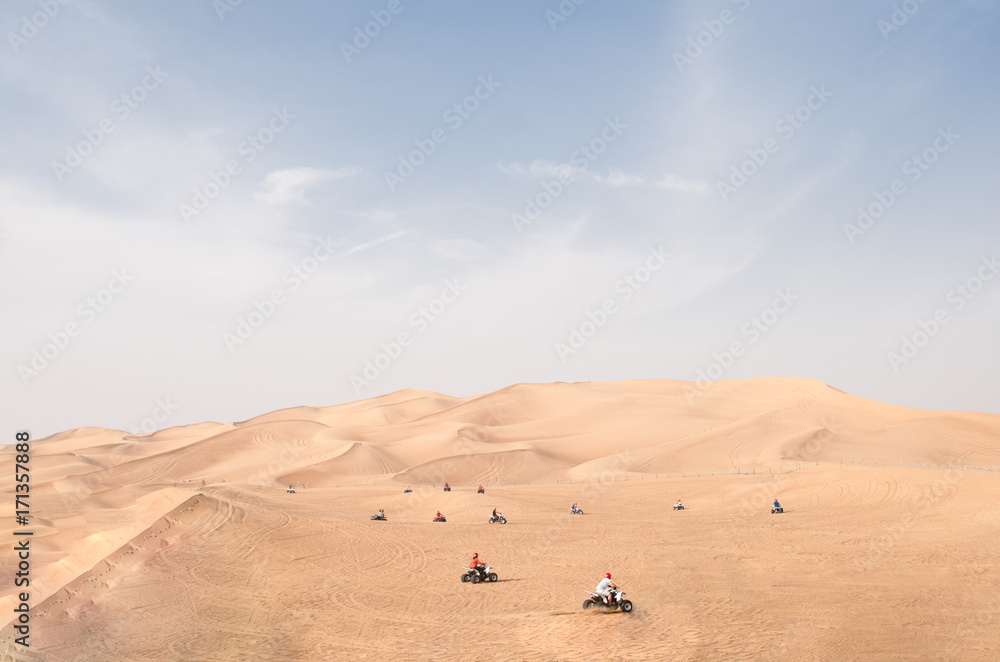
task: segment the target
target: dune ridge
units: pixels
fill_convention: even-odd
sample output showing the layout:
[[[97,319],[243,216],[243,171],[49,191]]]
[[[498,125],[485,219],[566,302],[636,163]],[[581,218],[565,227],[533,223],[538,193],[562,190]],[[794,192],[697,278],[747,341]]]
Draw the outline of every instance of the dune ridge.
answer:
[[[275,542],[274,531],[294,528],[311,541],[310,529],[353,532],[357,524],[332,523],[324,518],[357,517],[352,508],[335,505],[346,494],[369,494],[388,505],[410,528],[425,522],[432,509],[448,508],[448,516],[478,521],[480,498],[468,489],[446,496],[437,490],[445,481],[460,489],[483,483],[503,506],[504,494],[518,495],[508,505],[523,508],[528,495],[548,484],[571,493],[611,499],[606,483],[630,479],[653,483],[700,476],[709,482],[737,475],[769,487],[797,484],[804,494],[826,493],[836,471],[852,476],[880,465],[919,475],[936,467],[977,467],[986,475],[1000,467],[1000,416],[970,412],[932,412],[884,404],[852,396],[813,379],[762,378],[697,384],[670,379],[602,383],[517,384],[492,393],[462,398],[411,389],[346,404],[287,408],[231,424],[207,423],[175,427],[145,435],[83,427],[32,441],[32,623],[74,623],[88,609],[117,624],[122,616],[95,596],[109,596],[149,566],[162,578],[177,565],[169,558],[211,545],[223,530],[242,541],[235,554],[249,562]],[[867,488],[843,488],[857,501],[910,498],[875,481]],[[0,594],[0,638],[9,639],[14,593],[12,586]],[[771,498],[744,483],[725,487],[740,504]],[[224,573],[215,582],[198,570],[185,571],[188,583],[218,588],[236,580]],[[382,541],[414,563],[423,552],[405,537]],[[283,553],[291,558],[327,558],[312,542]],[[306,488],[299,501],[279,502],[288,484]],[[824,484],[785,477],[792,470],[824,477]],[[5,544],[13,544],[14,521],[7,517],[2,530]],[[6,447],[0,461],[13,473],[13,453]],[[14,562],[5,554],[0,572],[12,572]],[[184,659],[183,646],[162,659]],[[327,498],[333,500],[319,512],[310,510]],[[188,653],[207,644],[189,640]],[[412,495],[401,494],[407,484],[418,490]],[[248,614],[250,624],[264,614]]]

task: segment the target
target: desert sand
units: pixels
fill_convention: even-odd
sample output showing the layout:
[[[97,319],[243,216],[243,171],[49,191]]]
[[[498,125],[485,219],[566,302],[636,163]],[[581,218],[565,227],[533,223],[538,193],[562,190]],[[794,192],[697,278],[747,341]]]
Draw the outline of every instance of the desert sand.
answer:
[[[678,381],[518,385],[481,396],[459,398],[411,389],[345,405],[285,409],[234,424],[202,423],[141,435],[87,427],[32,441],[31,649],[13,646],[13,581],[0,591],[0,660],[582,660],[1000,660],[1000,415],[923,411],[868,401],[809,379],[762,378],[700,385]],[[583,611],[581,604],[606,571],[636,605],[633,613]],[[472,585],[459,580],[474,551],[499,573],[499,583]],[[14,521],[12,512],[3,518],[0,575],[14,577]],[[13,448],[0,455],[4,476],[14,474]],[[486,524],[493,507],[507,515],[508,524]],[[773,497],[785,505],[785,514],[769,514]],[[570,516],[572,502],[579,502],[587,514]],[[389,521],[368,520],[381,507]],[[448,523],[430,522],[439,509]],[[4,497],[13,504],[12,480]],[[670,509],[681,498],[687,510]]]

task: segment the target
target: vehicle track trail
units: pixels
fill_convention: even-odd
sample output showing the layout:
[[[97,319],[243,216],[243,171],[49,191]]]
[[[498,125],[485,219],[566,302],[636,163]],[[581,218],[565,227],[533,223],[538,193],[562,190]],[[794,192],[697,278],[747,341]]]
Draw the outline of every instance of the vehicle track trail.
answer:
[[[919,659],[927,651],[952,650],[964,631],[975,632],[976,648],[962,659],[988,660],[1000,645],[1000,636],[975,614],[989,608],[989,587],[1000,585],[993,540],[1000,531],[1000,518],[982,518],[976,527],[954,527],[1000,501],[1000,482],[987,475],[962,474],[947,480],[943,471],[897,468],[811,466],[779,478],[735,474],[594,484],[525,485],[490,488],[486,501],[464,486],[446,495],[436,490],[412,509],[398,487],[312,488],[301,494],[236,485],[212,485],[171,512],[95,568],[101,578],[56,593],[47,613],[34,621],[39,649],[53,661],[77,662],[67,652],[89,650],[100,659],[186,660],[319,659],[348,655],[358,659],[442,659],[555,660],[597,659],[760,660],[879,659],[865,650],[897,650],[899,659]],[[584,611],[581,603],[606,570],[634,604],[634,613]],[[475,585],[458,581],[473,551],[497,570],[502,581]],[[485,522],[493,503],[510,518],[506,526]],[[776,487],[787,511],[773,516],[767,507]],[[427,513],[440,506],[450,517],[446,524],[430,523]],[[588,515],[571,516],[566,505],[578,500]],[[378,507],[386,507],[388,522],[368,519]],[[689,509],[673,512],[668,506],[680,495]]]

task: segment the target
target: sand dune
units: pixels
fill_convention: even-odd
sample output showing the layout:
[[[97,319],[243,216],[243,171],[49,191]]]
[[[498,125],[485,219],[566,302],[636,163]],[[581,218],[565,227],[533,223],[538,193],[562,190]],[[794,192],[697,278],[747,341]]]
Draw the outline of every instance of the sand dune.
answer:
[[[683,659],[687,660],[998,659],[999,569],[993,542],[1000,530],[1000,415],[916,410],[870,402],[812,380],[770,378],[699,385],[677,381],[520,385],[465,399],[410,389],[352,404],[284,409],[233,424],[203,423],[141,435],[84,427],[32,443],[32,648],[17,659],[100,660],[389,659]],[[633,615],[582,612],[584,592],[610,569],[637,605]],[[473,550],[498,567],[500,583],[473,587],[457,579]],[[13,586],[0,591],[0,652],[12,644]],[[493,506],[508,514],[507,526],[485,524]],[[784,515],[770,516],[767,504],[776,496],[788,507]],[[0,532],[11,546],[15,522],[7,516]],[[588,510],[582,518],[567,515],[573,500]],[[367,519],[380,506],[390,515],[387,523]],[[13,473],[13,454],[5,448],[0,464]],[[0,571],[12,575],[16,561],[6,554]],[[668,508],[679,497],[689,506],[678,514]],[[430,523],[437,509],[448,515],[447,524]],[[286,495],[288,483],[307,487]]]

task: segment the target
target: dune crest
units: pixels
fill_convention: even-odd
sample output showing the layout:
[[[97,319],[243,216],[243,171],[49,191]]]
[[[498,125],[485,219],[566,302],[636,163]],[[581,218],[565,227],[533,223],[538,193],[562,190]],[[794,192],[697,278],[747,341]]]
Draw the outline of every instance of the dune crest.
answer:
[[[172,559],[201,548],[222,529],[239,538],[247,560],[261,551],[276,531],[294,521],[307,538],[309,510],[276,513],[270,509],[289,483],[305,494],[281,507],[320,506],[323,517],[357,517],[357,513],[331,496],[338,487],[372,491],[391,513],[389,521],[427,522],[434,510],[447,510],[448,517],[480,522],[484,500],[471,489],[444,496],[439,489],[446,481],[457,488],[485,484],[488,493],[513,488],[523,496],[540,484],[603,485],[610,481],[746,474],[768,481],[792,468],[820,471],[847,469],[841,464],[917,468],[961,465],[986,470],[1000,466],[1000,416],[967,412],[923,411],[868,401],[811,379],[763,378],[702,384],[670,380],[593,383],[519,384],[486,394],[461,398],[410,389],[343,405],[283,409],[231,424],[210,423],[180,426],[144,435],[84,427],[32,441],[32,606],[37,618],[82,619],[78,595],[84,588],[109,597],[119,583],[149,565],[162,577],[178,564]],[[910,499],[894,479],[839,491],[861,490],[851,499]],[[735,500],[770,499],[773,486],[764,491],[742,484],[728,489]],[[10,586],[0,596],[4,632],[8,634],[15,594]],[[310,545],[287,553],[308,566],[326,553]],[[188,569],[194,586],[207,582],[214,569]],[[422,552],[397,539],[398,552],[415,563]],[[514,508],[526,502],[490,496],[491,504]],[[3,528],[4,543],[13,544],[14,521],[8,517]],[[13,472],[13,454],[8,447],[0,457],[8,474]],[[830,488],[801,486],[810,496]],[[596,495],[606,495],[606,488],[586,488]],[[417,489],[413,495],[401,494],[407,484]]]

